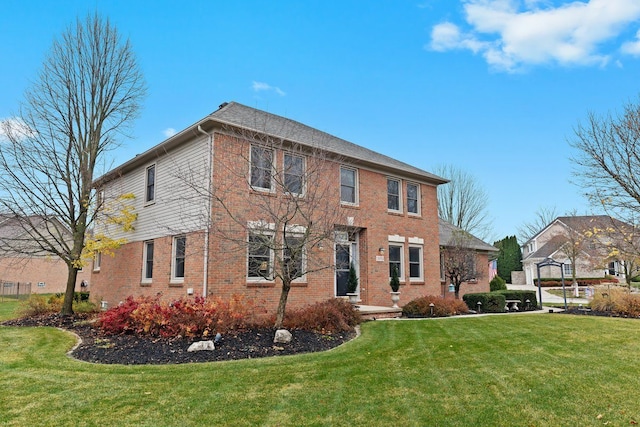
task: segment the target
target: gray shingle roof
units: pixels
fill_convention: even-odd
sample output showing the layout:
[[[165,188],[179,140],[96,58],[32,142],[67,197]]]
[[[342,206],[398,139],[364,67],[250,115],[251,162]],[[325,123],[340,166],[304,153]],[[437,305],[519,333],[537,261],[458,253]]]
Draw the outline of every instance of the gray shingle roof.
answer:
[[[454,237],[454,233],[462,232],[463,230],[444,220],[439,217],[439,238],[441,246],[448,246]],[[464,243],[468,243],[468,248],[480,251],[495,252],[499,252],[499,249],[486,243],[480,239],[468,233],[469,239]]]
[[[155,158],[184,143],[193,140],[194,136],[202,136],[198,131],[202,128],[211,128],[210,122],[215,126],[227,126],[243,128],[258,133],[264,134],[314,148],[318,148],[349,159],[356,166],[370,165],[394,173],[402,173],[407,174],[411,177],[438,185],[449,182],[448,180],[421,169],[358,145],[287,118],[253,108],[234,102],[222,104],[219,109],[159,144],[133,158],[95,180],[94,185],[108,181]]]
[[[221,104],[221,108],[214,112],[209,116],[217,121],[246,128],[312,147],[322,149],[338,155],[386,167],[413,174],[420,175],[429,180],[444,184],[447,180],[423,170],[379,153],[287,118],[256,109],[234,102]]]

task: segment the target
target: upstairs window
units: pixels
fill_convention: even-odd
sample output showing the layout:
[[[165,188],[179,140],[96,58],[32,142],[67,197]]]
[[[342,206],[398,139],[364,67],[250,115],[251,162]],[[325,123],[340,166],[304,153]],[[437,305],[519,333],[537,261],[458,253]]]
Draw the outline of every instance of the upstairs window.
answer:
[[[155,201],[155,165],[152,165],[146,168],[146,183],[145,188],[146,186],[145,197],[145,203],[150,203]]]
[[[419,190],[420,188],[418,184],[411,183],[407,183],[407,191],[406,189],[407,194],[406,199],[407,197],[407,209],[408,213],[418,215],[420,214],[420,194]]]
[[[357,204],[357,171],[354,169],[344,167],[340,167],[340,181],[341,189],[340,187],[341,202],[354,205]]]
[[[250,161],[251,165],[250,178],[250,184],[255,189],[266,190],[271,191],[272,189],[273,165],[274,167],[273,158],[273,150],[267,148],[256,146],[251,146],[251,157]]]
[[[284,183],[285,191],[291,194],[302,195],[304,191],[305,158],[304,157],[286,153],[284,155]]]
[[[388,206],[388,210],[397,212],[401,211],[400,205],[401,195],[400,197],[401,187],[401,181],[397,179],[387,178]]]

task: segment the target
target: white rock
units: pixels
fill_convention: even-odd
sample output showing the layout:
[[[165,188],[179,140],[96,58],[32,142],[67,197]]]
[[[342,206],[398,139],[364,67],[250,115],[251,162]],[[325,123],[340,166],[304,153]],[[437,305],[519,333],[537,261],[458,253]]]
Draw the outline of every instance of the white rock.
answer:
[[[289,343],[292,339],[292,335],[288,330],[282,329],[280,329],[276,331],[273,342],[276,343]]]
[[[189,352],[204,351],[210,351],[215,350],[214,342],[210,340],[206,340],[208,341],[200,341],[192,343],[189,347],[187,351]]]

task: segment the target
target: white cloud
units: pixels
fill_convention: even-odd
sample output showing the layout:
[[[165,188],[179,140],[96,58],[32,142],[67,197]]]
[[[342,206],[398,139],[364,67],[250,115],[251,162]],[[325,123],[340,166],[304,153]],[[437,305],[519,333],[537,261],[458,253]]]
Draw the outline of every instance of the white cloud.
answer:
[[[175,129],[173,128],[168,128],[164,130],[163,129],[163,133],[166,138],[167,138],[171,137],[177,133]]]
[[[610,59],[612,52],[602,52],[603,44],[616,39],[628,26],[640,23],[640,2],[636,0],[597,0],[565,2],[561,5],[553,6],[549,0],[466,0],[463,5],[466,28],[463,32],[459,26],[449,22],[439,23],[432,30],[430,47],[437,52],[456,49],[468,50],[482,55],[491,66],[500,70],[515,71],[528,65],[557,64],[562,66],[581,65],[605,65]],[[621,52],[640,56],[640,34],[635,41],[623,44]]]
[[[29,128],[24,122],[17,118],[0,118],[0,142],[4,142],[9,141],[9,135],[11,135],[15,140],[19,140],[25,138],[35,135],[34,131]]]
[[[281,96],[285,96],[287,94],[278,87],[275,87],[268,84],[268,83],[253,81],[252,84],[252,88],[255,92],[268,91],[272,91]]]
[[[624,53],[634,56],[640,56],[640,29],[636,34],[636,39],[633,41],[626,42],[622,45],[621,50]]]

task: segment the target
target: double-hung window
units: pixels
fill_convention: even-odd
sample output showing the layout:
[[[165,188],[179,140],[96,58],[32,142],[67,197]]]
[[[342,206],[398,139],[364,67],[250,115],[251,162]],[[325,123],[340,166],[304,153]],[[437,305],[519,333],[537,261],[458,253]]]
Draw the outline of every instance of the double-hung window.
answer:
[[[251,148],[251,157],[250,162],[251,166],[250,175],[250,185],[255,189],[271,191],[273,187],[274,155],[273,150],[268,148],[252,145]]]
[[[302,195],[304,191],[305,158],[304,157],[288,153],[284,153],[284,171],[283,169],[285,191],[290,194],[298,195]]]
[[[422,246],[414,245],[409,245],[409,273],[410,281],[423,281],[423,258],[422,254],[423,248]]]
[[[250,231],[248,238],[248,253],[247,278],[254,281],[261,280],[272,280],[272,272],[274,256],[273,251],[273,234],[260,231]]]
[[[150,166],[146,168],[145,185],[145,203],[151,203],[155,201],[155,194],[156,172],[156,168],[155,164]]]
[[[354,205],[358,204],[358,172],[354,169],[349,168],[345,167],[340,167],[340,201],[347,204]]]
[[[404,267],[403,263],[404,259],[404,249],[403,245],[397,244],[389,244],[388,252],[389,264],[389,278],[393,277],[393,272],[395,268],[397,271],[398,277],[400,281],[404,281]]]
[[[101,252],[96,251],[94,254],[93,265],[93,270],[96,271],[100,271],[101,267]]]
[[[285,270],[285,274],[295,280],[303,277],[305,268],[304,264],[305,260],[304,239],[301,235],[293,235],[287,234],[284,239],[283,258]]]
[[[186,247],[186,236],[178,236],[173,238],[173,246],[172,269],[171,282],[180,282],[184,281],[185,273]]]
[[[573,265],[570,263],[564,263],[563,266],[563,271],[564,275],[570,276],[573,275]]]
[[[142,282],[152,282],[153,272],[154,247],[154,241],[145,241],[143,249],[143,273]]]
[[[420,214],[420,188],[418,184],[412,183],[407,183],[406,193],[406,197],[407,211],[409,214],[418,215]]]
[[[395,212],[401,212],[401,208],[400,204],[401,198],[401,181],[397,179],[392,178],[388,178],[387,181],[388,205],[388,210]]]

